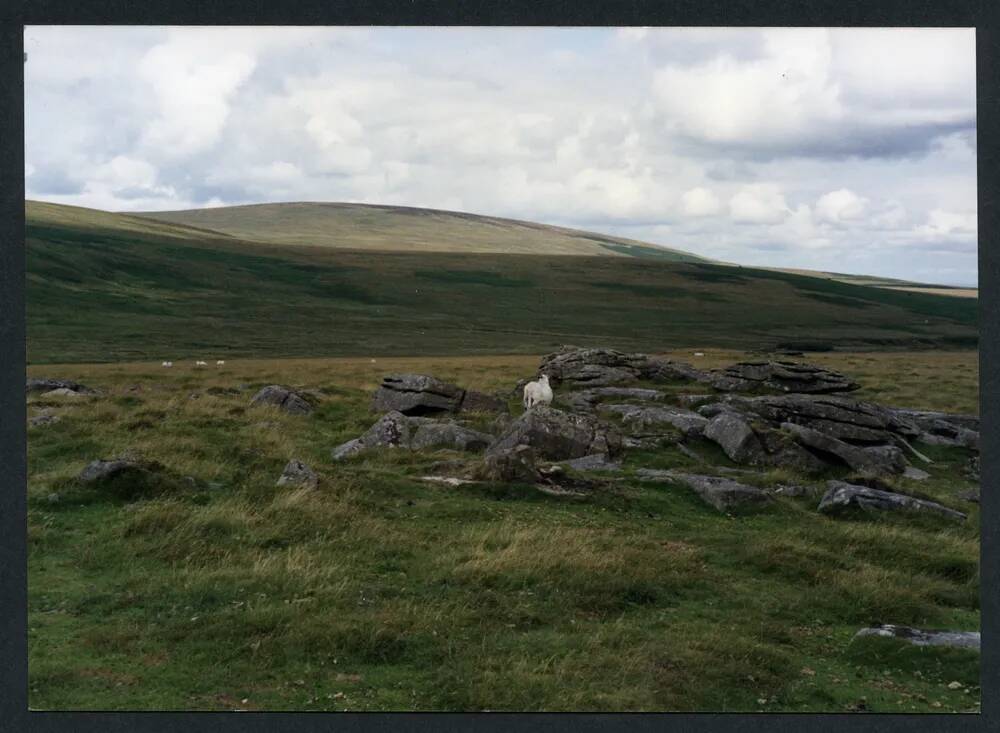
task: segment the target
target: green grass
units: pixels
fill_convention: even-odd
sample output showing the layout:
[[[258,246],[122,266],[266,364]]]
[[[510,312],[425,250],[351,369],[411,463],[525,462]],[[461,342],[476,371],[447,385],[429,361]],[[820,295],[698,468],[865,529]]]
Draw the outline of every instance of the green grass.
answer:
[[[954,500],[966,451],[920,445],[934,460],[929,481],[895,483],[971,514],[963,525],[907,515],[833,520],[815,513],[815,501],[783,498],[764,510],[733,518],[716,513],[681,486],[635,482],[631,474],[638,465],[691,468],[690,459],[671,449],[629,456],[623,481],[609,483],[586,497],[555,498],[521,485],[444,487],[419,481],[439,461],[465,457],[446,451],[422,454],[388,450],[333,464],[329,448],[360,433],[376,418],[366,410],[371,392],[384,372],[419,371],[483,390],[507,389],[536,367],[538,356],[229,361],[224,367],[163,369],[151,363],[30,367],[30,376],[72,377],[106,392],[105,398],[68,403],[32,397],[29,414],[47,404],[62,416],[58,423],[29,429],[29,703],[34,709],[515,710],[825,711],[922,712],[978,711],[978,655],[874,639],[851,640],[856,629],[875,621],[954,629],[979,628],[978,508]],[[930,409],[973,409],[978,400],[974,351],[930,354],[832,353],[818,358],[861,379],[865,397]],[[161,463],[173,481],[135,499],[77,485],[73,477],[88,461],[129,449]],[[247,405],[255,387],[275,381],[315,389],[324,396],[313,416],[297,417]],[[273,486],[290,457],[302,458],[322,475],[315,492]],[[707,350],[706,364],[726,363],[748,355]],[[750,477],[759,484],[798,477],[770,473]]]
[[[632,257],[433,252],[380,252],[246,242],[201,230],[108,214],[36,204],[28,206],[26,291],[29,363],[103,362],[166,359],[435,354],[543,353],[566,343],[602,345],[654,352],[684,347],[750,349],[805,342],[849,349],[929,349],[977,345],[977,300],[875,288],[767,270]]]

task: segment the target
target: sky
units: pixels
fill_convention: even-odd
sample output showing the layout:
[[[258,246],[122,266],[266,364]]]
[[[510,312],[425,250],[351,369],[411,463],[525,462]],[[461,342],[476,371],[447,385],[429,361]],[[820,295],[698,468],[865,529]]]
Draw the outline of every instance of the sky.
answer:
[[[796,267],[959,285],[977,285],[975,38],[974,29],[594,28],[102,27],[36,26],[25,29],[25,177],[27,198],[118,211],[165,210],[276,201],[339,201],[428,207],[523,219],[630,237],[745,265]]]

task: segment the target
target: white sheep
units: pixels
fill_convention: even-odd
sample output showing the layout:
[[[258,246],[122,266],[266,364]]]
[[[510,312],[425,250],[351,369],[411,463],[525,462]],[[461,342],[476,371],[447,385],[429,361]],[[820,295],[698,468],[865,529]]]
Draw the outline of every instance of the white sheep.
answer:
[[[216,363],[217,366],[220,366],[225,365],[225,361],[223,360],[217,360]]]
[[[172,367],[173,365],[172,361],[165,361],[161,363],[163,367]]]
[[[199,360],[195,362],[195,366],[205,366],[208,364],[204,361]]]
[[[551,403],[553,398],[553,393],[549,383],[548,375],[544,374],[536,381],[529,382],[524,388],[523,401],[526,410],[532,407],[539,404],[547,405]]]

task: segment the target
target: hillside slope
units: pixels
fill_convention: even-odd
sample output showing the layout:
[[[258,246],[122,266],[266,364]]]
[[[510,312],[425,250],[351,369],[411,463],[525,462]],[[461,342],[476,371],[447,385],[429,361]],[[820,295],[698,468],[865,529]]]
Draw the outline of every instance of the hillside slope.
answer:
[[[137,231],[133,217],[101,219],[104,228],[88,228],[73,222],[60,224],[56,216],[35,217],[30,208],[27,226],[28,359],[31,363],[128,361],[171,358],[416,355],[542,353],[566,343],[609,345],[624,349],[656,352],[685,347],[769,348],[780,344],[810,348],[934,348],[976,345],[977,301],[922,293],[893,291],[759,269],[625,257],[426,252],[385,252],[374,258],[371,251],[252,243],[197,229]]]
[[[408,207],[337,203],[279,203],[158,212],[144,212],[138,215],[145,219],[209,229],[242,239],[279,244],[295,244],[336,248],[386,251],[601,256],[624,256],[654,258],[669,261],[709,261],[697,255],[618,237],[522,221],[457,212]]]

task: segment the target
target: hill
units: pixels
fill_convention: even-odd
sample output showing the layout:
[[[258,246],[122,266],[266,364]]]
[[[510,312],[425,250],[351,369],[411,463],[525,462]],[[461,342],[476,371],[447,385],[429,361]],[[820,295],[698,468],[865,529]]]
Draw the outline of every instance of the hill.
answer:
[[[565,343],[600,343],[626,349],[654,352],[683,347],[769,348],[781,345],[808,349],[855,348],[919,349],[976,345],[977,301],[915,292],[895,291],[761,269],[640,257],[434,252],[384,252],[373,258],[371,250],[254,242],[187,224],[30,203],[27,210],[27,296],[29,361],[33,363],[125,361],[168,358],[541,353]]]
[[[653,258],[669,261],[702,262],[709,260],[688,253],[628,239],[530,222],[464,213],[411,207],[340,203],[278,203],[160,212],[145,212],[137,215],[150,220],[208,229],[241,239],[278,244],[293,244],[347,249],[412,252],[435,252],[636,257]]]

